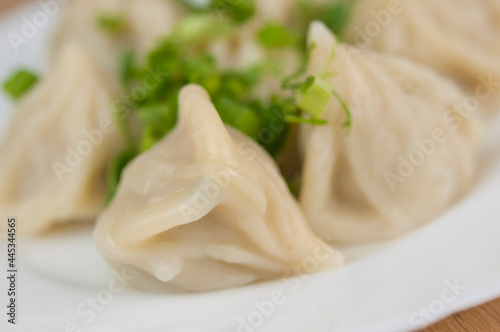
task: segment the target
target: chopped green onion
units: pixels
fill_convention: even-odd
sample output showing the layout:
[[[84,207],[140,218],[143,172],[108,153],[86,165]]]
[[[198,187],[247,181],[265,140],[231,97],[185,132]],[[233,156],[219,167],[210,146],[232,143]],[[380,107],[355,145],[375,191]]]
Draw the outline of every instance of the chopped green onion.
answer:
[[[14,99],[17,100],[21,99],[33,86],[37,83],[38,79],[37,75],[25,69],[21,69],[17,71],[6,80],[3,85],[4,90]]]
[[[155,145],[158,141],[162,139],[164,135],[164,133],[156,131],[154,127],[150,126],[145,126],[143,132],[140,144],[140,152],[144,152],[148,150]]]
[[[339,0],[321,3],[319,3],[307,0],[302,0],[298,3],[300,14],[298,17],[304,18],[302,24],[305,30],[313,20],[320,20],[327,26],[339,37],[343,37],[350,22],[357,0]]]
[[[346,28],[348,27],[356,1],[350,0],[339,0],[331,3],[326,7],[324,12],[320,18],[336,35],[340,37],[344,36]]]
[[[332,92],[334,96],[341,105],[346,115],[346,121],[343,125],[342,127],[347,129],[350,130],[352,126],[352,117],[351,112],[350,110],[342,99],[338,94],[336,91],[332,91]]]
[[[186,59],[183,64],[184,70],[184,74],[187,80],[191,83],[195,83],[203,86],[207,91],[211,95],[217,92],[221,87],[221,83],[222,79],[220,73],[220,71],[217,67],[215,59],[211,55],[205,54],[201,54],[203,55]]]
[[[303,76],[306,73],[308,65],[312,52],[316,47],[316,46],[315,42],[309,46],[307,48],[305,56],[300,68],[299,69],[283,79],[282,84],[281,83],[282,89],[289,90],[295,90],[299,88],[303,85],[303,81],[297,84],[293,82]]]
[[[214,100],[214,104],[220,115],[222,120],[250,137],[257,138],[260,127],[260,121],[256,112],[251,108],[226,96]]]
[[[330,84],[325,80],[319,76],[313,76],[308,78],[308,79],[304,85],[300,90],[299,94],[297,98],[297,105],[305,112],[309,114],[314,118],[318,119],[323,116],[332,97],[332,88]]]
[[[207,1],[187,0],[175,0],[181,5],[182,5],[192,13],[211,13],[215,14],[219,17],[227,17],[237,23],[242,23],[246,21],[254,15],[256,9],[255,0],[211,0]]]
[[[167,129],[167,132],[171,128],[173,128],[176,122],[176,110],[171,108],[167,103],[159,103],[155,104],[142,106],[137,109],[137,114],[142,123],[149,126],[160,126]]]
[[[254,89],[260,81],[261,77],[263,73],[263,69],[259,67],[254,67],[247,70],[243,70],[238,72],[234,71],[227,71],[223,73],[221,85],[218,94],[223,95],[231,96],[231,98],[244,101],[242,100],[248,99],[248,95],[250,91]]]
[[[214,15],[201,13],[193,13],[182,20],[176,25],[169,36],[170,40],[178,44],[190,45],[198,43],[205,43],[213,40],[217,38],[222,38],[232,33],[233,26],[230,22],[218,20]]]
[[[172,107],[165,102],[160,103],[142,106],[137,109],[136,113],[141,122],[144,126],[143,134],[141,140],[140,147],[141,151],[146,151],[165,135],[173,129],[177,121],[177,109],[176,105]]]
[[[97,24],[100,29],[105,32],[111,34],[120,34],[124,32],[126,28],[126,19],[122,15],[114,13],[103,13],[97,16]]]
[[[312,118],[306,118],[298,116],[290,115],[286,115],[285,119],[290,123],[303,124],[320,125],[324,125],[328,124],[328,121],[322,119]]]
[[[276,23],[270,23],[265,25],[259,30],[258,35],[258,40],[260,44],[267,48],[280,48],[293,47],[298,45],[300,38],[291,31],[291,30],[284,26]]]
[[[288,113],[292,113],[296,108],[294,104],[294,99],[282,96],[274,95],[271,98],[269,105],[264,105],[262,101],[256,100],[250,103],[250,106],[258,113],[261,123],[261,127],[256,141],[262,146],[273,156],[278,156],[284,147],[289,135],[290,127],[288,122],[286,121],[285,116]]]
[[[114,197],[117,191],[120,181],[123,170],[128,164],[131,161],[135,158],[137,154],[133,151],[127,150],[119,154],[113,159],[108,168],[107,179],[106,177],[107,185],[107,203],[110,203]]]
[[[340,103],[346,115],[346,122],[341,126],[349,130],[351,129],[352,123],[352,118],[350,110],[342,99],[326,80],[320,76],[317,75],[308,77],[305,83],[299,84],[293,84],[297,94],[297,105],[299,109],[311,116],[310,118],[305,118],[300,116],[299,112],[288,112],[286,118],[289,123],[297,123],[317,125],[323,125],[327,123],[327,121],[320,118],[323,116],[333,96]]]
[[[122,53],[120,61],[119,72],[119,78],[121,83],[126,87],[129,82],[134,76],[135,71],[134,64],[134,52],[131,50],[127,50]]]
[[[211,8],[218,13],[228,16],[234,21],[238,23],[241,23],[247,20],[254,15],[256,9],[255,0],[212,0]],[[272,1],[274,0],[267,0]]]

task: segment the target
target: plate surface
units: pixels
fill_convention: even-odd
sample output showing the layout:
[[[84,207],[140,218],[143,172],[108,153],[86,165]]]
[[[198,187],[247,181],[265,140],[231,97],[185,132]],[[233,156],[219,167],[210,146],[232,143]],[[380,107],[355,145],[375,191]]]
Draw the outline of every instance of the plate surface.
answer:
[[[264,283],[231,290],[204,294],[148,293],[126,287],[128,275],[114,274],[94,247],[91,236],[92,226],[68,226],[40,238],[21,237],[18,243],[18,326],[7,325],[5,313],[0,316],[0,331],[72,331],[113,332],[159,331],[272,332],[282,331],[299,332],[311,331],[318,332],[382,332],[415,330],[460,310],[480,304],[500,296],[500,118],[489,124],[481,153],[480,170],[474,187],[461,201],[435,221],[404,237],[378,244],[345,248],[349,263],[342,269],[300,278]],[[0,19],[0,80],[4,80],[15,67],[22,65],[43,72],[45,55],[57,17],[52,18],[16,53],[9,41],[9,33],[20,33],[25,18],[30,19],[42,9],[37,4],[23,7]],[[0,99],[0,136],[5,130],[12,105],[4,95]],[[6,244],[3,238],[0,245],[0,270],[6,271]],[[0,279],[0,303],[6,303],[6,277]]]

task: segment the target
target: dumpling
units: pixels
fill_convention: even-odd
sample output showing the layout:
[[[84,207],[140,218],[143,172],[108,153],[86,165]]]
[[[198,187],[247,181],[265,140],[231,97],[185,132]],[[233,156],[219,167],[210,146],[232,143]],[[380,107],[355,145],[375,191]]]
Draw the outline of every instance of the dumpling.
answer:
[[[8,217],[17,217],[19,230],[25,232],[42,231],[57,223],[64,223],[72,221],[91,221],[103,210],[106,199],[105,178],[107,166],[111,157],[124,146],[120,131],[114,127],[110,106],[112,96],[110,88],[93,61],[79,45],[69,43],[61,50],[51,71],[39,85],[23,99],[15,111],[7,133],[0,147],[0,212],[0,216],[4,221]]]
[[[279,277],[288,272],[295,266],[308,266],[303,269],[312,272],[342,265],[342,255],[329,247],[311,231],[297,203],[291,195],[272,158],[250,139],[233,129],[224,126],[206,92],[199,86],[191,85],[184,88],[179,95],[180,119],[174,131],[151,149],[137,158],[126,168],[116,197],[98,220],[94,235],[97,246],[112,265],[125,265],[134,267],[153,276],[162,282],[192,291],[206,291],[242,285],[256,281]]]
[[[357,5],[353,17],[348,41],[360,48],[371,48],[386,53],[405,56],[431,66],[443,74],[456,79],[458,83],[466,88],[469,94],[479,100],[481,108],[500,112],[500,2],[496,0],[422,0],[390,5],[390,0],[360,0]]]
[[[345,45],[338,46],[332,33],[321,23],[313,22],[309,34],[309,43],[316,45],[311,55],[309,69],[311,75],[331,74],[327,80],[350,110],[352,117],[352,127],[349,133],[341,127],[345,120],[345,113],[338,100],[332,99],[325,114],[328,124],[324,126],[301,125],[301,136],[304,161],[300,201],[304,211],[314,230],[323,237],[339,243],[352,243],[383,239],[409,231],[441,213],[467,189],[474,177],[476,149],[480,122],[477,115],[467,109],[466,98],[454,84],[427,68],[407,60],[361,50]]]
[[[54,47],[56,51],[68,41],[76,40],[83,44],[99,62],[109,69],[115,69],[120,54],[123,50],[131,47],[140,55],[146,54],[160,38],[167,34],[173,26],[184,14],[183,8],[174,1],[166,0],[76,0],[69,4],[59,25],[54,40]],[[97,23],[98,16],[103,14],[118,15],[126,20],[127,30],[124,36],[114,36],[101,31]]]

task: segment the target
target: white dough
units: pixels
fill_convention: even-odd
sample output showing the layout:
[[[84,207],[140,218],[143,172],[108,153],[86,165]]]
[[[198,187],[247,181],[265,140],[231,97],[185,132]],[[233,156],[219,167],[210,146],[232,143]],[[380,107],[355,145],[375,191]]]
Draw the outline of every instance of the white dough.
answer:
[[[150,51],[161,38],[166,35],[174,25],[184,14],[183,8],[171,0],[74,0],[65,9],[64,15],[58,27],[54,40],[55,51],[67,42],[76,40],[84,45],[99,62],[107,68],[115,70],[121,53],[126,49],[132,48],[141,58]],[[126,23],[126,32],[123,37],[110,35],[100,29],[97,23],[97,19],[101,14],[117,15],[124,18]]]

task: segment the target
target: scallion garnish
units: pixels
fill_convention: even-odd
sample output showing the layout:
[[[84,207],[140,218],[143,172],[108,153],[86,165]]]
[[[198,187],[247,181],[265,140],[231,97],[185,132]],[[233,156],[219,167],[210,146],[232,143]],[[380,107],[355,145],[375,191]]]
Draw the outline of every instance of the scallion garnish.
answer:
[[[346,116],[346,122],[341,126],[349,131],[347,132],[349,132],[352,126],[352,117],[351,112],[350,110],[342,99],[338,94],[336,91],[332,91],[333,96],[334,96],[341,105],[344,111]]]
[[[303,86],[303,82],[295,83],[294,82],[304,76],[306,73],[310,58],[312,51],[316,48],[316,44],[313,43],[307,47],[303,62],[298,70],[297,70],[290,75],[284,78],[281,85],[282,89],[289,90],[293,91]]]
[[[219,18],[228,18],[234,22],[239,23],[243,23],[253,16],[256,10],[255,0],[213,0],[207,1],[185,0],[175,0],[180,4],[193,13],[206,13],[215,14]]]
[[[299,90],[297,98],[297,104],[302,110],[310,115],[314,118],[319,119],[323,116],[332,97],[332,89],[330,84],[325,80],[319,76],[310,76]]]
[[[298,17],[302,18],[303,29],[305,30],[313,20],[320,20],[334,32],[336,36],[341,38],[343,37],[350,22],[354,8],[356,4],[357,0],[340,0],[325,2],[318,2],[307,0],[300,0],[298,8],[299,13]]]
[[[3,84],[3,88],[13,99],[18,100],[22,98],[27,92],[31,90],[33,86],[37,83],[38,79],[37,75],[30,71],[25,69],[20,69],[10,76]]]
[[[291,29],[279,24],[275,23],[268,23],[261,28],[258,33],[258,40],[260,44],[267,48],[279,48],[296,47],[300,42],[300,37],[293,33]]]
[[[235,22],[241,23],[247,20],[254,15],[256,8],[255,0],[212,0],[211,7],[216,13],[231,17]]]
[[[320,125],[324,125],[328,124],[328,121],[324,120],[325,119],[311,118],[305,118],[301,116],[290,115],[286,115],[285,119],[290,123],[301,124]]]
[[[233,30],[233,25],[228,21],[221,20],[214,16],[214,15],[202,13],[195,13],[189,15],[178,23],[174,28],[169,36],[169,41],[177,44],[181,44],[185,46],[200,43],[206,43],[215,39],[229,35]]]
[[[257,113],[249,106],[234,100],[227,96],[223,96],[214,100],[214,104],[222,120],[226,123],[246,134],[246,135],[255,139],[258,137],[259,131],[261,128],[261,122]]]
[[[122,15],[115,13],[101,13],[97,18],[97,24],[100,29],[105,32],[111,34],[119,34],[124,32],[126,28],[126,19]]]
[[[127,50],[122,53],[119,66],[119,77],[120,81],[123,85],[127,85],[129,81],[129,80],[133,78],[135,73],[134,62],[134,52],[131,50]]]
[[[143,134],[140,145],[140,151],[146,151],[153,145],[175,126],[177,119],[177,105],[170,105],[165,102],[157,102],[157,103],[141,106],[136,111],[137,115],[144,127]]]
[[[327,123],[320,118],[322,118],[333,96],[340,103],[346,115],[346,122],[341,126],[349,130],[352,124],[352,119],[350,110],[342,99],[326,80],[320,76],[317,75],[308,77],[306,81],[297,91],[297,106],[304,112],[310,115],[312,118],[304,120],[300,120],[301,123],[319,124],[319,125]],[[292,116],[287,119],[292,122],[300,122],[296,117]]]

